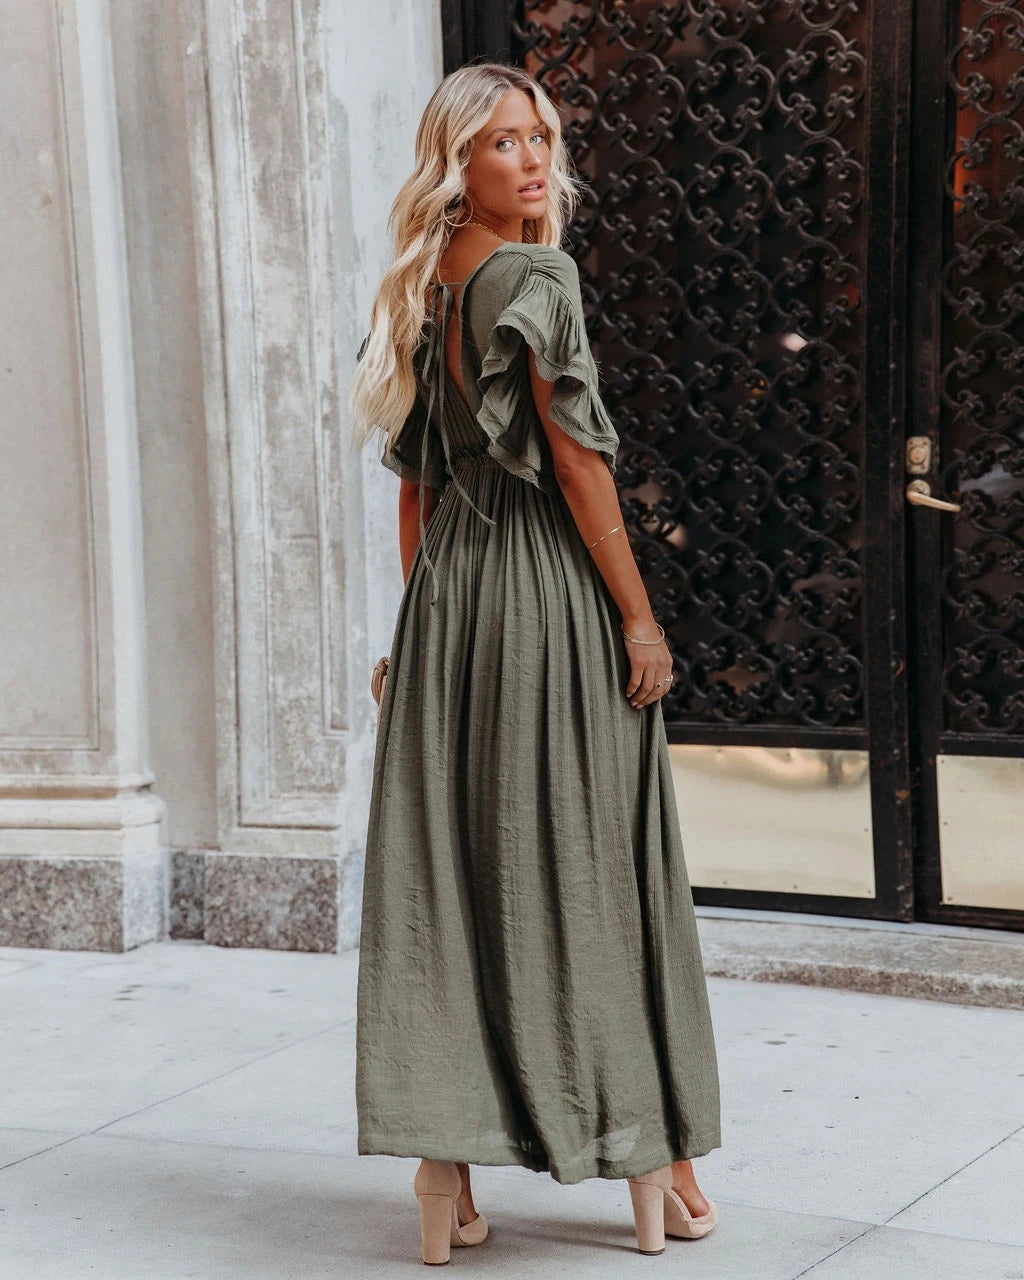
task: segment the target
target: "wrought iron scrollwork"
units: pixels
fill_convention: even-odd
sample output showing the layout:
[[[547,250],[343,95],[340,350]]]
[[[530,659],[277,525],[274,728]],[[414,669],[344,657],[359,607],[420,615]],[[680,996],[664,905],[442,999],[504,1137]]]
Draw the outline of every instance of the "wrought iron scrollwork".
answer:
[[[560,105],[574,162],[590,185],[590,197],[568,233],[581,269],[591,339],[602,372],[602,392],[623,439],[617,478],[634,550],[682,676],[665,700],[666,717],[678,723],[820,727],[861,727],[864,717],[862,509],[863,453],[865,82],[865,6],[850,0],[521,0],[512,9],[516,54]]]
[[[1024,734],[1024,364],[1024,17],[1020,0],[961,0],[958,35],[947,61],[948,84],[956,112],[955,146],[949,162],[947,188],[951,241],[943,279],[945,346],[942,378],[943,454],[942,492],[957,493],[964,509],[952,527],[952,552],[943,583],[946,727],[955,731]]]

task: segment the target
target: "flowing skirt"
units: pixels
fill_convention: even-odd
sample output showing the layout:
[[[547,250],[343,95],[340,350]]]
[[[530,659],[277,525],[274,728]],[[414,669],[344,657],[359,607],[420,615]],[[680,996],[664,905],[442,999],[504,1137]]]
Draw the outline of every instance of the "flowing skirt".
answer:
[[[634,709],[624,694],[631,673],[617,608],[564,502],[482,455],[460,458],[457,474],[474,502],[497,522],[489,527],[450,484],[426,526],[425,547],[439,574],[440,592],[431,604],[432,579],[418,547],[398,612],[378,727],[366,846],[357,1001],[358,1152],[530,1167],[562,1182],[634,1176],[720,1146],[718,1072],[708,998],[679,826],[661,703]]]

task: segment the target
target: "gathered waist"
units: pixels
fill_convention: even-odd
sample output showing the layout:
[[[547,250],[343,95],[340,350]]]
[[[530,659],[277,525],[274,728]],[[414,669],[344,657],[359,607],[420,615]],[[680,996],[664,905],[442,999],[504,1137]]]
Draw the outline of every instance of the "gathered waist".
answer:
[[[497,466],[502,465],[488,453],[489,441],[484,441],[455,446],[450,449],[448,456],[449,465],[453,467],[457,465],[474,465],[482,463],[487,463]]]

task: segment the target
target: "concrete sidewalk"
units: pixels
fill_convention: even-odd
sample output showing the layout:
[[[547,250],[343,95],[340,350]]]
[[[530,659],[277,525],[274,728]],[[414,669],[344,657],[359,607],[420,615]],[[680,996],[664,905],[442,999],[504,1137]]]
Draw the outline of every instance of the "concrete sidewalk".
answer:
[[[422,1275],[412,1159],[356,1156],[353,1082],[356,952],[337,955],[235,950],[176,940],[117,954],[0,949],[0,1276],[5,1280],[347,1280]],[[810,1274],[819,1280],[1024,1279],[1024,1013],[822,988],[710,979],[723,1085],[724,1148],[696,1162],[703,1188],[720,1206],[720,1227],[702,1242],[669,1239],[664,1255],[637,1254],[626,1183],[595,1179],[572,1186],[514,1167],[473,1167],[476,1201],[491,1223],[491,1237],[478,1248],[452,1250],[452,1273],[538,1277],[686,1276],[690,1280],[782,1280]]]

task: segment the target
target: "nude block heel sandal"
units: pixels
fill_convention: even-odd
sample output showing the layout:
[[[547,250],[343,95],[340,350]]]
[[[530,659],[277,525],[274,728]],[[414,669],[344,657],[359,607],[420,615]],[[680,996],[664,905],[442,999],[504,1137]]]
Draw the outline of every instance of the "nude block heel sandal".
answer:
[[[693,1216],[672,1187],[672,1167],[666,1166],[650,1173],[627,1180],[632,1203],[636,1228],[638,1250],[645,1254],[659,1254],[664,1251],[666,1233],[677,1237],[695,1239],[708,1234],[716,1224],[716,1206],[709,1202],[709,1212],[698,1217]]]
[[[627,1179],[634,1215],[638,1249],[642,1254],[661,1254],[665,1248],[665,1230],[664,1193],[662,1187],[652,1180],[653,1176],[649,1174],[637,1179]]]
[[[422,1257],[425,1264],[443,1264],[449,1262],[451,1246],[480,1244],[488,1234],[488,1223],[481,1213],[469,1223],[459,1225],[456,1201],[462,1190],[462,1182],[456,1162],[449,1161],[423,1160],[415,1176],[413,1188],[418,1200],[422,1242]]]

